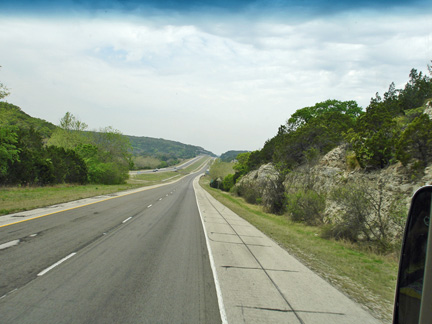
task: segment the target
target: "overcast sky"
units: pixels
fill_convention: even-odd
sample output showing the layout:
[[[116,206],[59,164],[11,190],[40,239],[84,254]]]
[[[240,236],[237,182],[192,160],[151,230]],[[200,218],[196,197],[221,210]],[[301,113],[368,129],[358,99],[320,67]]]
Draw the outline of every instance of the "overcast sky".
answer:
[[[260,148],[296,110],[329,99],[356,100],[364,109],[376,92],[384,93],[392,81],[398,89],[407,82],[411,67],[427,73],[427,65],[432,58],[432,1],[378,1],[367,0],[347,1],[287,0],[231,1],[227,0],[165,1],[114,0],[82,1],[0,0],[0,81],[10,89],[11,95],[5,100],[21,107],[28,114],[57,124],[68,110],[92,129],[111,126],[128,135],[162,138],[200,146],[217,154],[230,150],[255,150]]]

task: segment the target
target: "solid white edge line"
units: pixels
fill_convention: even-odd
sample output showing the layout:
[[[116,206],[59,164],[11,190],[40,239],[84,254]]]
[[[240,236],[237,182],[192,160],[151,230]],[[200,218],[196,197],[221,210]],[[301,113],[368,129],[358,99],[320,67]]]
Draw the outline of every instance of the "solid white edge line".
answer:
[[[131,217],[130,217],[126,219],[121,223],[125,223],[131,219],[133,218]]]
[[[197,206],[200,216],[201,221],[203,228],[204,233],[209,256],[210,263],[215,283],[220,313],[222,324],[228,324],[228,322],[225,309],[220,286],[217,273],[215,264],[211,248],[210,243],[204,223],[203,217],[198,203],[197,194],[195,188],[194,189]],[[205,174],[201,174],[196,178],[199,178]],[[195,185],[195,180],[194,183]]]
[[[42,276],[54,268],[67,260],[72,257],[77,253],[75,252],[74,252],[54,264],[37,274],[37,276]]]

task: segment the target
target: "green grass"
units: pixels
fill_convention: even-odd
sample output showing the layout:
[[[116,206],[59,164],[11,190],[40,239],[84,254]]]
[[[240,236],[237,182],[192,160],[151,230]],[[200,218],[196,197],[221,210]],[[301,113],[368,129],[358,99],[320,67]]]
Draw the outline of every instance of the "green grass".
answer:
[[[233,168],[234,163],[228,162],[223,162],[219,159],[217,159],[212,165],[210,169],[210,175],[212,179],[214,179],[221,178],[222,180],[229,174],[233,174],[236,172]]]
[[[142,185],[133,184],[113,185],[98,185],[62,185],[39,187],[20,187],[0,188],[0,215],[8,214],[47,206],[74,200],[112,193],[139,187]]]
[[[178,172],[185,174],[188,174],[192,172],[196,171],[206,164],[210,159],[209,157],[205,157],[207,158],[202,158],[198,160],[197,161],[186,168],[179,170]]]
[[[208,185],[209,177],[202,177],[200,183],[215,198],[277,242],[291,254],[295,256],[314,271],[355,300],[369,308],[374,315],[387,322],[391,322],[393,307],[393,303],[398,264],[395,258],[378,255],[357,247],[347,242],[324,239],[320,237],[320,228],[309,226],[291,221],[285,216],[281,216],[265,213],[260,206],[248,204],[243,199],[212,188]]]
[[[139,174],[132,177],[131,176],[130,182],[138,183],[139,182],[137,181],[142,182],[143,186],[146,186],[155,184],[172,179],[178,178],[182,176],[183,175],[178,172],[155,172],[153,173]]]

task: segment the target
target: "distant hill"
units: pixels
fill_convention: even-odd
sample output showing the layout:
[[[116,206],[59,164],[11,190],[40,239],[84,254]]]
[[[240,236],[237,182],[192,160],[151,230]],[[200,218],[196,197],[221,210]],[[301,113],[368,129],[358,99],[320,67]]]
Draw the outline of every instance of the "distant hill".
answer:
[[[20,128],[28,128],[32,127],[36,130],[40,132],[44,138],[49,138],[57,126],[51,123],[39,118],[32,117],[21,110],[21,108],[12,104],[5,102],[0,102],[0,126],[13,125],[17,126]]]
[[[187,159],[202,154],[206,154],[212,156],[216,156],[211,152],[206,150],[201,147],[185,144],[175,141],[145,137],[140,137],[124,135],[129,138],[133,149],[133,155],[138,156],[149,156],[164,160],[171,159]],[[0,126],[15,125],[21,128],[28,128],[32,127],[41,133],[44,138],[49,138],[58,126],[55,125],[42,119],[33,117],[27,114],[19,107],[6,102],[0,102]]]
[[[230,162],[236,159],[237,155],[243,153],[247,153],[248,151],[241,150],[235,151],[237,150],[231,150],[224,153],[220,156],[220,159],[224,162]]]
[[[187,159],[201,154],[207,154],[205,155],[215,156],[215,154],[200,147],[169,140],[146,137],[127,136],[130,140],[131,144],[133,148],[133,155],[138,156],[152,156],[160,158],[163,157]]]

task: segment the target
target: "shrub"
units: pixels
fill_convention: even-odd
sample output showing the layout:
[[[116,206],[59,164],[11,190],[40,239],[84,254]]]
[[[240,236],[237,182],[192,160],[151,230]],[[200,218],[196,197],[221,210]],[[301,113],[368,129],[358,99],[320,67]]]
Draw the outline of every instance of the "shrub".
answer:
[[[230,191],[232,187],[233,187],[235,183],[234,179],[234,175],[232,174],[228,174],[223,180],[222,187],[224,191]]]
[[[210,182],[210,187],[214,188],[219,189],[222,187],[222,180],[219,178],[215,179],[211,179]]]
[[[411,159],[416,159],[422,163],[423,169],[427,164],[428,162],[432,161],[432,122],[427,114],[423,114],[414,119],[402,133],[397,143],[396,157],[401,161],[403,165],[407,165]]]
[[[65,149],[61,147],[50,146],[45,149],[47,156],[51,162],[53,167],[53,174],[55,178],[55,183],[78,183],[83,184],[88,182],[87,166],[85,164],[84,160],[73,150]]]
[[[265,207],[266,211],[276,214],[283,214],[286,210],[286,201],[285,188],[283,184],[283,176],[279,175],[277,179],[271,179],[267,184],[265,190],[263,194],[262,202]]]
[[[247,202],[253,204],[257,203],[257,199],[261,199],[261,195],[258,189],[252,183],[248,182],[243,182],[238,188],[238,194],[244,198]]]
[[[348,152],[346,156],[346,162],[349,170],[356,170],[361,168],[360,164],[357,158],[355,153],[353,152]]]
[[[121,166],[115,163],[110,162],[108,163],[94,163],[89,165],[88,173],[89,175],[89,181],[93,183],[110,184],[123,184],[128,177],[128,173],[127,169],[122,168]]]
[[[158,168],[159,164],[160,164],[160,160],[154,157],[149,156],[143,157],[145,156],[136,156],[132,158],[134,164],[134,168],[138,170],[143,169],[153,169]]]
[[[287,201],[287,209],[293,221],[304,222],[309,225],[319,225],[324,223],[324,212],[326,204],[326,197],[313,190],[299,190],[297,191],[286,195]]]
[[[364,181],[354,183],[349,183],[334,190],[330,197],[342,207],[341,219],[331,226],[327,227],[323,232],[323,236],[329,236],[339,239],[347,239],[354,242],[361,241],[374,242],[381,252],[388,251],[394,243],[400,239],[404,222],[406,209],[403,204],[401,199],[394,199],[389,202],[385,199],[385,191],[382,183],[369,184]]]

